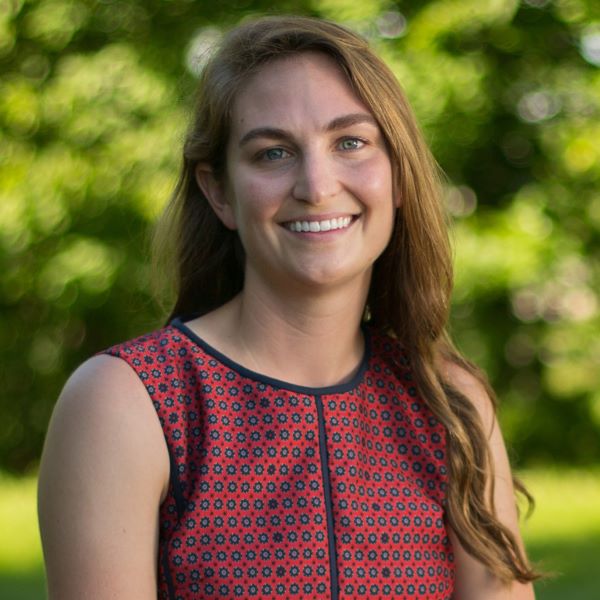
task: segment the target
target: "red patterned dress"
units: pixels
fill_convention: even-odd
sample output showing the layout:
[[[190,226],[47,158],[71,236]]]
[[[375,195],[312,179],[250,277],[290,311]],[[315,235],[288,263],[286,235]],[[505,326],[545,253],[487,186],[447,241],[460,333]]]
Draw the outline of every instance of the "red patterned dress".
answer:
[[[159,581],[158,597],[173,600],[276,598],[328,599],[379,598],[444,600],[452,597],[454,578],[453,554],[446,528],[444,510],[447,476],[444,428],[432,415],[414,388],[410,367],[396,341],[365,329],[366,349],[362,365],[350,382],[325,388],[304,387],[269,378],[240,366],[205,343],[179,319],[168,327],[109,349],[107,353],[125,360],[143,381],[160,420],[170,454],[171,474],[168,494],[160,509]]]

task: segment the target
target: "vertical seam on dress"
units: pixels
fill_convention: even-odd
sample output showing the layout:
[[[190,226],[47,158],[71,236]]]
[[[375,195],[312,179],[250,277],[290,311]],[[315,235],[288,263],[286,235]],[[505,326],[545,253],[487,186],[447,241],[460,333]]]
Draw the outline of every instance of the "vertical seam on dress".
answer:
[[[166,583],[169,596],[169,600],[176,600],[172,577],[170,571],[168,561],[168,557],[167,546],[166,543],[163,549],[161,558],[163,575]]]
[[[320,395],[316,395],[315,400],[317,409],[319,437],[319,445],[325,502],[327,525],[331,590],[331,600],[338,600],[339,596],[339,589],[337,559],[333,515],[333,509],[331,493],[331,488],[329,464],[329,459],[327,447],[322,400]]]

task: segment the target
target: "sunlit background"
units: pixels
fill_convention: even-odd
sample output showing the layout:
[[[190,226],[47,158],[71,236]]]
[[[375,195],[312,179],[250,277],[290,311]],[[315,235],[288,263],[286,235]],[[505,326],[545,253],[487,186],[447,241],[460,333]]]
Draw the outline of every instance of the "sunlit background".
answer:
[[[500,398],[500,416],[514,463],[536,497],[539,508],[523,527],[532,556],[558,576],[538,586],[538,599],[600,599],[600,467],[600,265],[600,3],[595,0],[411,0],[268,0],[1,0],[0,9],[0,365],[0,598],[43,599],[43,573],[35,516],[35,475],[45,429],[56,397],[69,372],[89,356],[114,343],[157,327],[165,316],[153,294],[148,240],[151,227],[168,197],[178,169],[179,151],[196,76],[225,29],[247,15],[290,12],[332,18],[367,36],[396,73],[405,88],[436,157],[447,175],[445,202],[452,217],[457,274],[452,331],[462,351],[486,369]]]

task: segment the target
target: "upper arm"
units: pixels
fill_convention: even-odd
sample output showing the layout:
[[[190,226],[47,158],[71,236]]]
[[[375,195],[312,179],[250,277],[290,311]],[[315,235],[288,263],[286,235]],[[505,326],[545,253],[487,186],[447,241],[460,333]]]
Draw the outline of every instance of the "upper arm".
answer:
[[[510,530],[522,548],[522,541],[519,529],[517,508],[510,465],[504,441],[492,402],[482,384],[472,375],[457,365],[447,365],[445,370],[450,383],[470,400],[479,414],[488,443],[494,469],[493,502],[496,518]],[[534,598],[533,585],[515,582],[508,587],[492,575],[486,567],[465,551],[455,533],[450,530],[450,536],[454,550],[456,569],[456,581],[455,596],[456,600],[530,600]]]
[[[96,356],[80,367],[68,381],[57,403],[48,430],[40,470],[38,495],[40,528],[46,565],[49,599],[148,599],[156,597],[156,560],[158,536],[158,508],[166,489],[169,475],[168,452],[156,414],[142,382],[124,361],[108,356]]]

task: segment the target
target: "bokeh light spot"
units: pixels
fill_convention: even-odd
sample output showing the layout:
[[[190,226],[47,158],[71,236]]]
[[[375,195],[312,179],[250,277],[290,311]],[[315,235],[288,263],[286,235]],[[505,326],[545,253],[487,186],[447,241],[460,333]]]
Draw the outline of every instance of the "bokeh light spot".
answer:
[[[222,35],[220,30],[214,27],[205,27],[196,32],[188,45],[185,55],[185,65],[189,72],[196,77],[199,77],[204,67],[217,47]]]
[[[399,11],[388,11],[381,14],[376,20],[376,24],[381,37],[391,39],[402,37],[406,33],[407,25],[407,20]]]
[[[600,24],[595,24],[585,28],[580,40],[580,52],[583,58],[589,63],[600,68]]]
[[[477,204],[477,197],[473,189],[465,185],[455,187],[451,187],[446,190],[446,205],[450,213],[456,217],[465,217],[470,215],[476,210]]]
[[[558,98],[553,94],[547,91],[536,91],[525,94],[519,101],[517,105],[517,111],[519,116],[524,122],[535,123],[549,119],[555,116],[561,108],[561,104]]]
[[[583,137],[577,137],[568,144],[564,153],[564,157],[567,168],[572,172],[577,173],[586,171],[593,167],[598,159],[596,149],[588,139]]]

